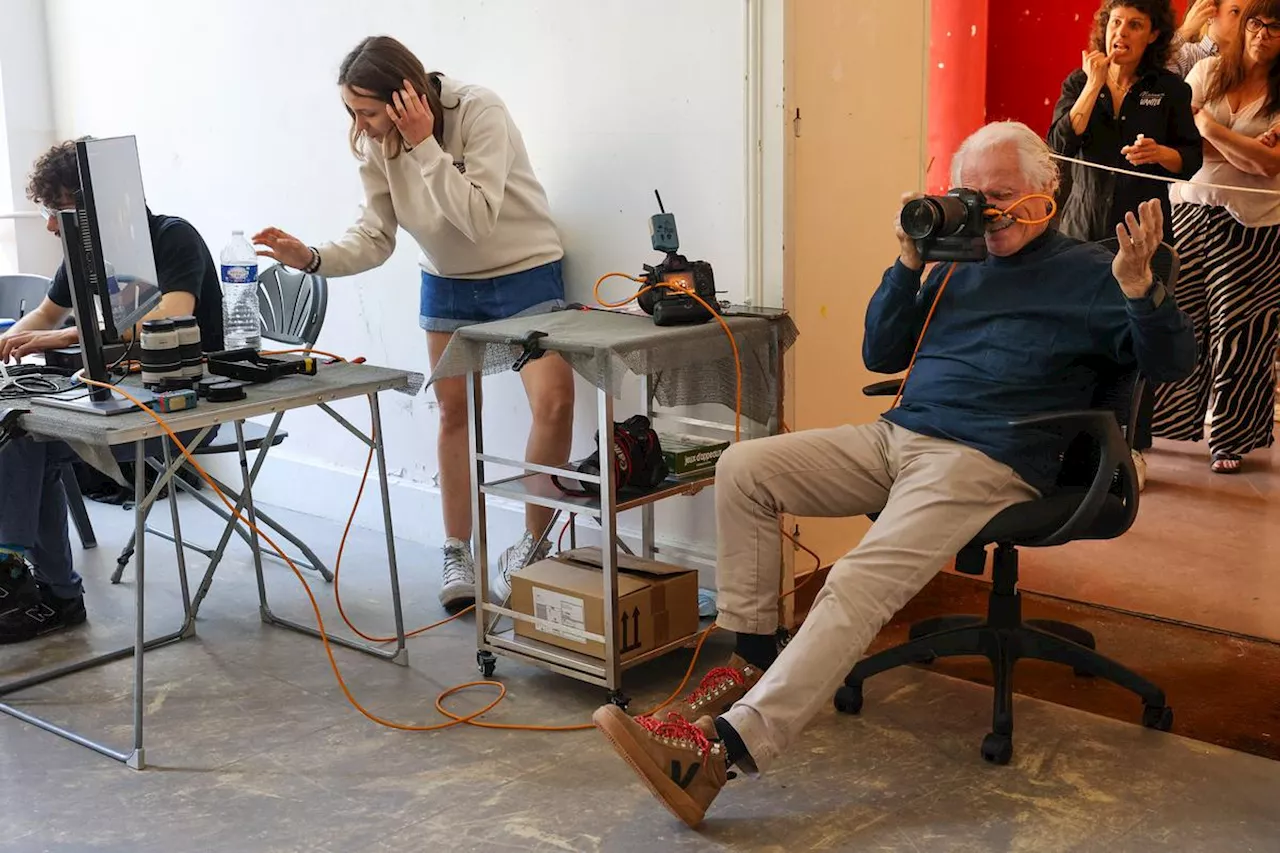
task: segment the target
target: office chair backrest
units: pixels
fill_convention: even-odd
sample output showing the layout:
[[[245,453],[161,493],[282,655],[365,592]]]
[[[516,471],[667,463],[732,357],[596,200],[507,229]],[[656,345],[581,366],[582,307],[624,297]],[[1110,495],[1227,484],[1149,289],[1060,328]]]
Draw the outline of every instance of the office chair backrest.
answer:
[[[274,265],[259,274],[259,310],[262,336],[274,342],[296,347],[312,347],[317,341],[324,321],[327,308],[327,280],[321,275],[286,270],[283,266]]]
[[[42,276],[26,274],[0,275],[0,317],[17,320],[22,314],[32,312],[43,302],[51,283],[49,279]]]
[[[1110,362],[1099,365],[1091,408],[1113,411],[1128,448],[1132,451],[1140,402],[1146,381],[1136,369],[1117,369]],[[1094,538],[1105,538],[1120,535],[1133,523],[1138,507],[1138,489],[1132,460],[1126,454],[1121,460],[1109,490],[1111,494],[1121,501],[1124,509],[1121,513],[1106,513],[1098,518],[1106,522],[1106,530],[1095,529],[1090,532]],[[1075,490],[1087,488],[1098,467],[1101,451],[1095,442],[1082,434],[1069,443],[1063,457],[1063,464],[1058,480],[1059,487]],[[1172,246],[1163,242],[1152,259],[1152,270],[1172,293],[1181,267],[1177,253]],[[1098,243],[1112,253],[1117,250],[1118,240],[1112,238]]]

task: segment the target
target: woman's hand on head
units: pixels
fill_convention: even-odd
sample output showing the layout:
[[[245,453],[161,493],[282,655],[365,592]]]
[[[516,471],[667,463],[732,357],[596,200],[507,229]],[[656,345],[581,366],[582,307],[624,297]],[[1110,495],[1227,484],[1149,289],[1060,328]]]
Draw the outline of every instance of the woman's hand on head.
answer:
[[[252,237],[258,255],[271,258],[284,265],[301,270],[309,266],[312,260],[311,249],[295,237],[277,228],[269,227],[259,232]]]
[[[1187,11],[1183,24],[1179,29],[1178,34],[1185,42],[1191,43],[1198,41],[1200,32],[1218,12],[1217,3],[1213,0],[1196,0]]]
[[[418,94],[410,81],[404,79],[404,89],[394,92],[392,102],[386,106],[388,114],[408,146],[414,148],[426,141],[434,132],[434,117],[425,94]]]

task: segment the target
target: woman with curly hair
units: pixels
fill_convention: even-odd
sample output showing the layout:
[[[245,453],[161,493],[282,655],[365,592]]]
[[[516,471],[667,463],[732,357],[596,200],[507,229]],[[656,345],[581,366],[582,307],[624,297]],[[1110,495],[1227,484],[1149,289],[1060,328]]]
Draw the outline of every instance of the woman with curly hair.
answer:
[[[1175,24],[1169,0],[1104,0],[1096,16],[1089,49],[1082,52],[1082,68],[1071,73],[1063,83],[1048,140],[1057,153],[1100,164],[1165,177],[1189,178],[1202,166],[1202,148],[1191,106],[1191,89],[1177,75],[1166,70]],[[1142,202],[1159,198],[1166,218],[1166,238],[1172,242],[1167,183],[1072,165],[1070,193],[1062,207],[1062,232],[1088,242],[1114,236],[1116,223]]]
[[[1180,76],[1166,69],[1176,28],[1170,0],[1103,0],[1095,19],[1089,50],[1082,51],[1083,66],[1065,79],[1047,141],[1060,154],[1104,165],[1161,177],[1188,179],[1202,166],[1203,150],[1191,103],[1191,89]],[[1060,228],[1065,234],[1087,242],[1111,238],[1127,211],[1136,209],[1143,202],[1158,198],[1164,213],[1165,242],[1173,243],[1168,183],[1074,164],[1065,175]],[[1152,391],[1148,390],[1140,401],[1139,415],[1133,439],[1140,486],[1145,480],[1145,461],[1140,453],[1151,446]]]

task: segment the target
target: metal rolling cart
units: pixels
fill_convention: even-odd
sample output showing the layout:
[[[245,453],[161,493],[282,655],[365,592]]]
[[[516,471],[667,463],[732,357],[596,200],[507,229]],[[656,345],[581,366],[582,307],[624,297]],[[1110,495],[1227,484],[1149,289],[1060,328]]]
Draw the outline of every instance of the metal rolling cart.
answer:
[[[616,494],[612,465],[602,465],[599,477],[486,454],[481,414],[480,381],[484,374],[520,369],[545,353],[556,353],[596,387],[597,434],[608,441],[614,422],[615,399],[623,397],[623,380],[628,373],[639,377],[640,412],[654,421],[733,435],[735,423],[689,417],[655,409],[655,400],[663,409],[720,402],[732,412],[739,397],[733,349],[723,327],[714,322],[696,326],[656,327],[648,316],[621,312],[571,309],[465,327],[456,333],[431,379],[466,376],[472,469],[473,546],[477,565],[477,664],[487,678],[495,672],[497,654],[513,658],[609,689],[612,702],[625,706],[628,700],[621,690],[622,672],[688,644],[697,633],[677,638],[646,653],[622,661],[613,627],[618,607],[618,550],[631,551],[618,536],[617,515],[628,510],[641,509],[641,556],[652,560],[655,554],[654,505],[662,499],[695,493],[714,483],[714,473],[687,480],[669,480],[648,492]],[[539,619],[489,601],[487,499],[491,496],[547,507],[556,512],[544,540],[565,512],[596,520],[601,530],[605,634],[581,632],[584,640],[604,645],[604,660],[521,636],[511,627],[499,631],[502,617],[537,624]],[[781,423],[783,356],[797,337],[795,325],[785,313],[730,315],[725,318],[736,343],[741,367],[741,421],[743,438],[776,433]],[[598,486],[600,498],[564,494],[550,479],[554,475]],[[484,475],[488,464],[519,469],[516,475],[490,481]]]

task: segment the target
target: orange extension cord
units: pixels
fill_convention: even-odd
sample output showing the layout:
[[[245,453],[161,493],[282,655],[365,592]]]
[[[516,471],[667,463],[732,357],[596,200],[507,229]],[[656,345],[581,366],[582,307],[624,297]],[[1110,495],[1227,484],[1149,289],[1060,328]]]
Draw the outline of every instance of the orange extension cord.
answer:
[[[307,594],[331,669],[345,698],[360,713],[373,722],[391,729],[414,732],[437,731],[464,724],[481,728],[518,731],[559,732],[591,730],[592,724],[553,726],[490,723],[477,719],[499,705],[506,696],[506,687],[501,682],[490,680],[471,681],[446,689],[435,698],[434,707],[448,722],[431,725],[406,724],[388,720],[367,709],[351,692],[337,663],[317,600],[308,582],[295,563],[271,537],[249,521],[227,498],[162,416],[148,408],[122,387],[91,380],[81,375],[79,379],[86,385],[113,390],[136,405],[159,425],[202,479],[207,483],[237,521],[242,522],[254,532],[287,564]],[[342,603],[339,580],[343,553],[371,471],[374,449],[370,448],[355,501],[345,526],[334,566],[335,601],[341,617],[348,628],[367,641],[378,643],[394,642],[397,638],[373,636],[360,630],[349,618]],[[444,701],[460,691],[482,687],[497,688],[498,696],[480,710],[461,717],[444,707]],[[692,676],[706,640],[717,627],[713,624],[699,634],[692,658],[678,686],[665,700],[646,713],[653,714],[670,704],[684,691]],[[723,318],[695,294],[689,293],[718,319],[729,338],[735,359],[737,390],[735,401],[735,438],[740,437],[741,397],[741,362],[736,342]],[[475,610],[474,604],[449,617],[406,633],[406,640],[453,621]],[[267,355],[298,353],[323,356],[338,361],[346,361],[342,357],[322,351],[297,349],[263,352]],[[783,530],[782,535],[813,558],[817,569],[821,569],[821,557]],[[805,581],[780,596],[781,601],[794,594],[819,575],[816,569]],[[639,297],[639,293],[625,301],[613,304],[601,302],[606,307],[620,307]]]

